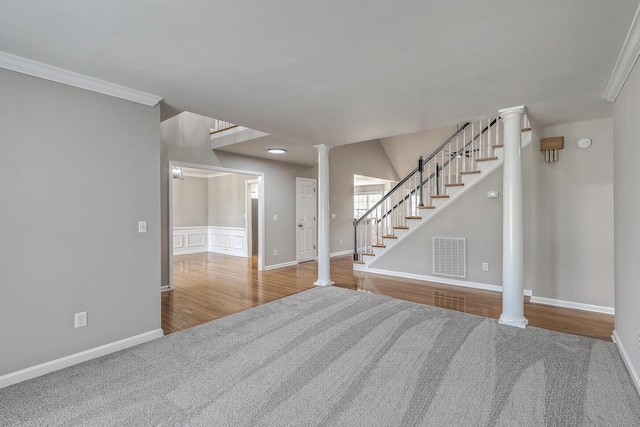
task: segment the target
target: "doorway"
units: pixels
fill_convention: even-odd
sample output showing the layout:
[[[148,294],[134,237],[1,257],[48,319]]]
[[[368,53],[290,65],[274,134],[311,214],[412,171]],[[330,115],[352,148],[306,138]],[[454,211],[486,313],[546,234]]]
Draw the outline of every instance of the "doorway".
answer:
[[[296,177],[296,215],[297,237],[296,241],[297,255],[297,262],[300,263],[314,260],[316,257],[316,245],[317,233],[316,218],[317,214],[316,201],[316,180],[312,179]]]
[[[174,290],[174,266],[177,256],[200,253],[219,253],[251,260],[255,253],[258,261],[253,263],[260,272],[264,269],[264,229],[263,225],[264,203],[263,197],[259,197],[263,192],[263,173],[258,172],[175,162],[169,162],[169,170],[172,171],[169,188],[169,286],[167,290]],[[256,196],[256,210],[251,210],[247,194],[249,180]]]

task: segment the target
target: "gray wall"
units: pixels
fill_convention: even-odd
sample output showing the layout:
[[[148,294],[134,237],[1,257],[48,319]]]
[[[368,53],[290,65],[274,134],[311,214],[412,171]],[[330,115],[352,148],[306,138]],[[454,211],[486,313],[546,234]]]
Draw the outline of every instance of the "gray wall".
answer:
[[[613,199],[612,120],[606,119],[538,129],[532,143],[522,152],[525,232],[525,288],[532,290],[534,296],[609,307],[614,307],[613,270]],[[417,233],[401,243],[395,253],[384,256],[373,268],[432,276],[431,253],[432,235],[447,235],[467,238],[468,276],[466,280],[496,285],[502,285],[502,198],[488,199],[485,194],[490,190],[498,190],[502,194],[502,167],[468,192],[429,224],[422,227]],[[544,155],[539,150],[539,137],[565,136],[565,149],[560,152],[560,162],[550,164],[544,163]],[[577,147],[576,142],[583,135],[593,139],[592,147],[585,150]],[[490,272],[481,271],[482,262],[490,262]]]
[[[173,182],[172,194],[173,198],[173,227],[199,227],[208,225],[208,214],[209,210],[208,197],[208,188],[209,180],[206,178],[185,176],[183,180],[175,179]]]
[[[640,145],[638,141],[640,132],[640,69],[637,63],[614,105],[614,172],[615,194],[614,200],[615,224],[615,303],[616,312],[615,330],[637,374],[640,374],[640,350],[638,346],[638,335],[640,331],[640,245],[640,200],[638,188],[638,168],[637,161],[640,157]]]
[[[246,198],[246,180],[256,179],[256,176],[240,174],[232,174],[209,178],[208,191],[209,206],[208,211],[208,226],[228,227],[245,228]]]
[[[0,69],[0,139],[2,146],[2,168],[5,179],[0,189],[0,231],[3,247],[0,259],[0,338],[1,346],[0,375],[9,373],[160,328],[160,268],[159,161],[160,157],[159,106],[152,108],[52,82]],[[74,313],[88,310],[88,327],[74,330]],[[148,233],[138,234],[138,220],[148,220]]]
[[[531,150],[522,158],[530,172],[525,181],[525,241],[527,245],[525,255],[525,287],[533,290],[535,296],[610,307],[614,307],[613,204],[613,131],[611,118],[536,129],[537,138],[564,136],[565,148],[559,152],[559,162],[546,164],[543,152],[539,152],[539,140],[535,139],[531,145]],[[594,142],[589,149],[580,149],[576,144],[580,137],[590,137]]]
[[[455,132],[458,127],[455,126],[441,128],[380,139],[382,146],[399,177],[403,178],[417,166],[419,157],[422,156],[426,158]],[[466,134],[470,135],[470,131]]]
[[[161,123],[161,159],[160,163],[161,201],[161,235],[162,285],[168,285],[169,272],[168,195],[169,171],[168,167],[170,161],[264,173],[265,233],[265,244],[266,252],[264,256],[266,266],[295,261],[297,257],[296,248],[295,176],[315,178],[308,167],[212,150],[209,134],[212,123],[211,119],[188,112],[184,112]],[[273,255],[274,248],[278,250],[278,256]],[[275,214],[279,219],[273,220]]]
[[[454,278],[456,280],[498,285],[502,284],[502,198],[487,198],[487,192],[493,190],[502,191],[502,168],[499,168],[480,182],[472,189],[457,199],[434,218],[422,226],[417,231],[401,241],[395,250],[377,260],[372,268],[421,275],[433,276],[432,259],[432,236],[465,237],[467,248],[467,279]],[[482,262],[489,262],[489,271],[482,271]]]
[[[351,144],[332,148],[329,153],[330,159],[330,211],[337,216],[331,219],[330,228],[330,252],[335,253],[353,249],[353,218],[354,174],[390,180],[398,180],[395,171],[379,141],[375,140],[355,144]],[[314,177],[317,177],[317,168],[314,168]]]

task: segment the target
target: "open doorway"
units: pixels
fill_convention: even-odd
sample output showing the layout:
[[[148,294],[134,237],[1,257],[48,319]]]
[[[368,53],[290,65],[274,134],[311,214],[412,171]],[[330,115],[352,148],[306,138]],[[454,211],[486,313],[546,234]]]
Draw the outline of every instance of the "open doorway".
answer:
[[[183,255],[220,253],[224,255],[248,259],[257,270],[264,270],[263,246],[264,237],[263,216],[264,209],[263,196],[263,173],[174,162],[169,162],[172,176],[169,188],[169,217],[170,255],[169,264],[170,270],[169,291],[174,289],[174,269],[176,262]],[[248,203],[253,192],[255,202]],[[256,207],[253,211],[250,206],[255,203]],[[183,278],[185,271],[180,271]]]

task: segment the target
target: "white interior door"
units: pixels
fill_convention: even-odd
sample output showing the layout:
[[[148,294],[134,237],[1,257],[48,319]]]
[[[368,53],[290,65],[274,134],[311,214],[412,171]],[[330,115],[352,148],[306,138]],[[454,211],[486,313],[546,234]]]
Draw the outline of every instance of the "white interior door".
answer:
[[[298,178],[297,177],[296,181],[297,235],[297,257],[298,263],[314,260],[316,253],[316,179]]]

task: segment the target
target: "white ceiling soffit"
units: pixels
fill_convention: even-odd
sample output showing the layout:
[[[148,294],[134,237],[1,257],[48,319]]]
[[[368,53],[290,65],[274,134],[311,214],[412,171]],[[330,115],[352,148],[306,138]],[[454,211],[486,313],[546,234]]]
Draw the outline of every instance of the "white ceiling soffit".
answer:
[[[0,51],[0,67],[9,70],[56,82],[110,96],[134,102],[148,106],[156,106],[163,98],[153,95],[105,81],[97,79],[35,61]]]
[[[36,0],[0,0],[0,51],[81,75],[156,96],[145,102],[155,104],[162,97],[169,110],[193,112],[271,134],[267,137],[222,148],[227,151],[270,159],[265,145],[286,147],[288,155],[277,158],[285,162],[297,155],[298,162],[313,163],[318,154],[312,146],[325,143],[337,146],[448,126],[493,115],[501,109],[524,104],[534,127],[611,117],[613,105],[602,97],[626,38],[632,52],[636,31],[628,32],[638,8],[638,0],[537,0],[533,1],[473,0],[400,0],[391,3],[366,0],[302,2],[295,0],[224,2],[127,1],[87,2]],[[626,65],[618,71],[623,77],[630,67]]]

